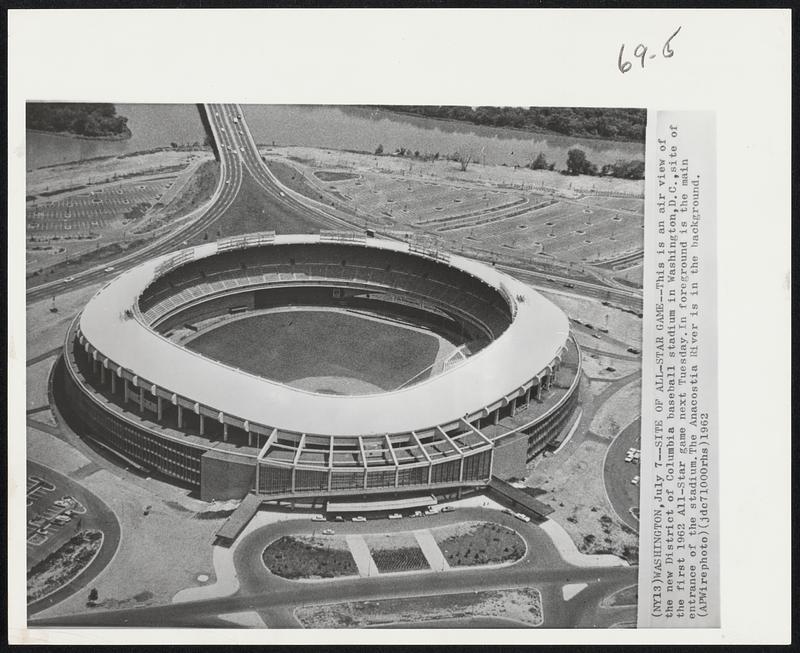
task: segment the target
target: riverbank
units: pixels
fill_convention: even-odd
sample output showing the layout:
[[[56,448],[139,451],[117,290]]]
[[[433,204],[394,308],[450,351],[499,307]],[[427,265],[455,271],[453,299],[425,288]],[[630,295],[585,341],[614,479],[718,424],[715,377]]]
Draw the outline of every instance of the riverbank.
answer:
[[[41,134],[50,136],[67,138],[71,139],[89,141],[107,141],[112,142],[129,140],[133,135],[130,129],[126,125],[124,133],[118,134],[111,134],[99,136],[87,136],[70,132],[56,132],[38,129],[26,129],[26,134]]]
[[[474,122],[467,120],[462,120],[425,115],[408,111],[404,111],[377,106],[363,105],[353,105],[366,110],[377,110],[389,114],[405,117],[410,117],[447,124],[460,125],[467,125],[517,134],[521,136],[527,135],[532,136],[567,138],[576,138],[600,143],[605,142],[632,145],[644,146],[645,141],[602,137],[593,135],[567,134],[545,129],[536,129],[520,128],[509,126],[499,126]]]

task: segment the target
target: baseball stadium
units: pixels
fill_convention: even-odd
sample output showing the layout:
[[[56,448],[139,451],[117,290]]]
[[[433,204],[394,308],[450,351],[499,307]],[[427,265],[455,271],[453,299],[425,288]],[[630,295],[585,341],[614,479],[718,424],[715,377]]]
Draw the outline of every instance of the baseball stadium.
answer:
[[[370,233],[323,232],[311,235],[277,235],[270,232],[231,237],[149,260],[117,276],[98,291],[69,326],[57,379],[64,405],[83,437],[111,456],[194,489],[204,501],[239,499],[251,494],[263,501],[347,497],[364,500],[457,493],[486,487],[493,478],[523,477],[526,464],[565,437],[575,419],[581,356],[563,311],[530,287],[489,265],[418,243],[373,237]]]

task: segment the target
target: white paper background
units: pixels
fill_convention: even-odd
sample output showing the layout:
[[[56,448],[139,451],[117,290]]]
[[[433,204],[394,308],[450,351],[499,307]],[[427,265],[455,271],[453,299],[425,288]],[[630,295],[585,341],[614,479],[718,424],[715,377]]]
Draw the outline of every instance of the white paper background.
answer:
[[[605,106],[716,110],[718,122],[718,199],[720,415],[722,629],[703,631],[405,631],[392,634],[392,642],[498,643],[503,642],[788,642],[790,621],[790,230],[790,12],[775,10],[174,10],[32,10],[8,12],[9,258],[9,466],[20,484],[25,459],[24,198],[24,103],[26,99],[125,102],[359,103],[504,105]],[[98,642],[386,642],[385,635],[365,631],[96,631],[76,630],[24,632],[23,495],[16,491],[9,506],[9,634],[12,641]],[[680,24],[682,31],[672,42],[675,57],[650,61],[624,75],[616,67],[621,42],[629,53],[641,41],[655,51]]]

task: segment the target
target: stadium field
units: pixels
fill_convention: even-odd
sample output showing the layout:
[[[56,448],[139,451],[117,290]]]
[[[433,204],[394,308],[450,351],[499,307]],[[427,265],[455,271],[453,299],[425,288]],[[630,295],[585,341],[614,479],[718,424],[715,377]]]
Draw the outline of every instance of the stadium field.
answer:
[[[393,322],[338,310],[324,310],[310,308],[273,311],[223,323],[186,343],[186,347],[205,356],[272,380],[313,392],[353,395],[393,390],[413,379],[416,383],[428,377],[433,363],[454,350],[454,346],[435,334]]]

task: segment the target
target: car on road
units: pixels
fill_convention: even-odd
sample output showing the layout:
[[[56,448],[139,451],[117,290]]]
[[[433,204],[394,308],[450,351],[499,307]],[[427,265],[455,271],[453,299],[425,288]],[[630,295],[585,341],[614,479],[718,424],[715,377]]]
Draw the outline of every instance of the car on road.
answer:
[[[510,509],[508,508],[504,508],[503,507],[502,512],[509,515],[515,515],[516,513]]]
[[[230,184],[230,179],[227,179],[226,182],[226,184]]]
[[[627,350],[627,352],[634,354],[639,354],[642,352],[638,349],[633,347],[628,347]]]
[[[546,277],[546,281],[553,283],[555,283],[555,279],[551,277]]]
[[[442,514],[443,513],[452,512],[455,510],[455,507],[453,506],[443,506],[441,509]]]
[[[331,529],[327,528],[329,529],[324,529],[322,532],[323,535],[332,535],[336,532],[332,529]]]
[[[593,337],[597,339],[601,339],[601,335],[598,333],[592,333]]]
[[[74,277],[72,276],[68,276],[62,281],[66,282],[70,282],[74,280]]]
[[[245,151],[245,148],[244,147],[240,147],[240,151],[243,152]]]
[[[364,516],[355,516],[357,517],[353,517],[352,520],[354,522],[366,522],[367,520],[368,519]]]
[[[531,521],[530,517],[522,513],[516,512],[518,513],[514,513],[514,517],[524,522],[528,523]]]
[[[424,513],[424,515],[429,516],[437,514],[438,511],[434,510],[434,509],[429,507]]]
[[[567,288],[575,288],[575,285],[571,283],[564,283],[563,286]]]
[[[325,519],[324,515],[320,514],[316,514],[312,516],[311,520],[317,522],[321,521],[325,521]]]
[[[279,191],[279,193],[281,197],[285,197],[285,193],[283,191]]]
[[[111,266],[104,268],[104,272],[108,272],[106,273],[113,272],[115,269],[115,267]]]
[[[400,519],[404,516],[400,513],[393,513],[388,515],[388,519]]]

